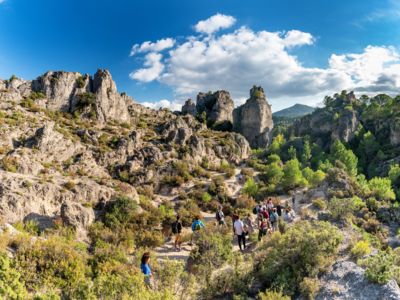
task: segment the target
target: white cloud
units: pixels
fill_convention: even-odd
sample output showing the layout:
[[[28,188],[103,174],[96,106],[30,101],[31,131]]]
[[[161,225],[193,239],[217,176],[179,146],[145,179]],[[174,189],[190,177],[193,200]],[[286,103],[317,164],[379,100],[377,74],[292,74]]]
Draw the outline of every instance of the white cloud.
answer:
[[[346,89],[365,93],[392,92],[400,90],[400,55],[394,47],[374,46],[369,46],[359,53],[332,54],[326,68],[315,68],[305,67],[293,51],[297,48],[315,44],[315,39],[310,33],[294,30],[283,32],[255,31],[246,27],[241,27],[224,34],[214,34],[205,36],[201,34],[187,37],[183,42],[176,44],[169,50],[164,59],[160,54],[150,53],[145,56],[145,67],[132,73],[131,78],[144,82],[156,80],[171,87],[175,94],[176,99],[182,100],[188,97],[193,97],[200,91],[213,91],[223,89],[229,90],[237,105],[249,96],[247,91],[255,84],[263,86],[274,108],[282,106],[282,100],[285,104],[296,102],[318,103],[326,95]],[[213,33],[220,28],[222,23],[212,23],[213,16],[205,21],[199,22],[196,29],[202,33]]]
[[[130,53],[130,57],[138,53],[150,52],[160,52],[162,51],[173,47],[175,43],[175,40],[171,38],[164,38],[166,39],[161,39],[153,43],[153,42],[148,41],[144,42],[141,44],[135,44],[132,48]]]
[[[286,33],[286,34],[284,38],[284,42],[287,47],[295,46],[310,45],[314,43],[314,39],[312,35],[310,33],[306,33],[298,30],[291,30]]]
[[[146,55],[144,65],[147,68],[142,68],[131,73],[130,76],[132,79],[137,80],[143,82],[149,82],[157,79],[163,71],[164,70],[164,66],[162,62],[161,63],[162,57],[162,55],[158,53],[151,52]]]
[[[175,101],[170,101],[166,99],[162,99],[162,100],[154,102],[144,102],[140,103],[143,104],[145,106],[153,109],[166,108],[170,109],[172,111],[180,111],[183,104],[178,101],[174,100]]]
[[[211,34],[221,29],[225,29],[230,27],[235,24],[236,20],[234,17],[221,14],[217,14],[205,20],[199,21],[194,27],[195,31],[201,33]]]

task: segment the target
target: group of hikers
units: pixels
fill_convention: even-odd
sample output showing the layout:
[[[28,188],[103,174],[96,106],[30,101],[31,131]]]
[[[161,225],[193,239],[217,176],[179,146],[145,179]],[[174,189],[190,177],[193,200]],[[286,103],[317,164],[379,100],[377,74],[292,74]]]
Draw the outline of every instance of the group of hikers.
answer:
[[[288,223],[292,223],[296,216],[293,208],[295,204],[296,198],[294,194],[292,196],[292,207],[287,201],[283,206],[277,198],[274,202],[271,197],[253,207],[253,214],[249,213],[242,219],[237,213],[232,216],[233,226],[233,232],[237,237],[238,244],[240,251],[244,251],[246,248],[246,238],[258,230],[258,241],[261,241],[264,236],[269,235],[278,230],[278,223],[280,219]],[[183,226],[179,215],[177,215],[175,220],[171,225],[171,229],[174,236],[174,243],[175,251],[181,251]],[[150,284],[152,273],[149,265],[150,253],[147,252],[143,254],[141,262],[141,269],[146,279],[146,283]],[[191,226],[192,233],[190,243],[188,244],[192,245],[195,235],[204,228],[206,225],[201,221],[200,216],[196,216]],[[215,216],[217,224],[220,226],[227,226],[222,206],[219,206]]]
[[[233,232],[237,237],[239,249],[243,251],[246,247],[246,237],[254,233],[258,228],[258,240],[261,241],[262,237],[272,233],[278,229],[278,221],[281,219],[288,223],[292,222],[295,217],[295,212],[287,201],[283,206],[280,201],[273,201],[272,198],[269,198],[263,202],[256,205],[253,210],[253,215],[249,212],[243,219],[237,214],[232,215],[233,227]],[[183,226],[179,214],[171,225],[172,232],[174,236],[174,246],[176,251],[180,251],[182,242],[182,232]],[[200,216],[196,216],[191,226],[192,233],[190,242],[189,244],[191,245],[196,232],[204,228],[205,224],[200,220]],[[223,211],[223,207],[219,206],[215,216],[218,226],[226,226],[225,215]],[[295,196],[292,196],[292,205],[295,205]]]

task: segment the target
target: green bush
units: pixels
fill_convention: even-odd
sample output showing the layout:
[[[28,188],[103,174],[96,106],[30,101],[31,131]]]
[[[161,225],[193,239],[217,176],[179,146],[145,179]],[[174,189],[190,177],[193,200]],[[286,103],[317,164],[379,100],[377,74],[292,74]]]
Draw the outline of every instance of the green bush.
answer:
[[[326,209],[327,205],[325,200],[321,198],[318,198],[312,201],[313,206],[320,210],[322,210]]]
[[[44,286],[63,289],[70,292],[77,288],[81,283],[85,281],[85,276],[88,271],[87,262],[87,253],[84,245],[54,236],[45,240],[37,240],[32,245],[29,241],[20,245],[16,251],[16,263],[17,269],[21,274],[22,279],[26,282],[27,289],[39,290]]]
[[[253,178],[248,178],[245,183],[242,190],[243,193],[254,198],[256,197],[259,190],[259,186],[258,185],[254,180]]]
[[[232,246],[232,239],[231,230],[224,227],[215,227],[207,223],[207,227],[196,233],[195,240],[195,246],[192,250],[190,255],[192,270],[203,278],[206,283],[210,282],[212,271],[223,266],[225,264],[231,262],[233,257]]]
[[[371,253],[371,249],[368,241],[365,241],[361,240],[363,241],[359,241],[352,247],[351,252],[351,254],[356,258],[360,258]]]
[[[266,291],[258,294],[258,299],[261,300],[290,300],[291,298],[287,296],[286,296],[281,292],[268,290]]]
[[[300,285],[300,289],[302,294],[309,299],[314,299],[315,294],[319,291],[321,285],[318,279],[317,278],[313,278],[305,277],[301,283]]]
[[[386,284],[390,280],[394,278],[399,284],[400,278],[399,255],[390,249],[383,251],[379,251],[377,255],[371,256],[361,261],[360,260],[360,265],[366,268],[365,274],[368,279],[373,282],[380,284]]]
[[[326,222],[315,221],[315,222],[301,221],[296,223],[283,234],[275,233],[266,243],[262,248],[260,256],[256,265],[257,278],[262,282],[265,288],[280,289],[290,296],[300,291],[300,285],[304,277],[316,277],[326,270],[333,262],[338,252],[340,244],[342,240],[342,236],[337,228]]]
[[[24,285],[21,281],[21,274],[11,266],[11,262],[5,253],[1,253],[0,256],[0,297],[3,299],[27,299],[27,292]]]

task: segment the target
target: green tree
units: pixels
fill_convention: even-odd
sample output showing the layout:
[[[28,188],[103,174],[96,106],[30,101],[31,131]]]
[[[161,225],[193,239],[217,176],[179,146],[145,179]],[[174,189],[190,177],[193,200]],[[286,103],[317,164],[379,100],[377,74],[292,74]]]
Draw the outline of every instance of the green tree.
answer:
[[[310,160],[312,156],[312,152],[310,144],[311,143],[307,140],[305,140],[303,147],[303,152],[301,156],[301,159],[303,166],[309,166],[310,164]]]
[[[267,182],[270,184],[275,184],[275,185],[280,183],[284,174],[282,168],[278,163],[274,162],[274,163],[269,164],[267,169],[265,173],[264,173],[267,178]]]
[[[357,174],[357,169],[358,159],[354,153],[349,149],[349,150],[338,140],[337,140],[332,144],[330,152],[330,158],[333,163],[337,162],[335,161],[340,161],[345,167],[345,169],[350,176],[356,176]]]
[[[282,183],[284,188],[288,190],[288,189],[292,189],[296,187],[301,185],[304,181],[304,178],[300,169],[300,164],[298,160],[297,159],[293,159],[288,161],[287,161],[283,168],[283,173]]]
[[[243,192],[248,195],[254,198],[257,194],[259,190],[259,186],[258,185],[251,176],[250,178],[247,179],[243,187]]]
[[[297,152],[295,147],[291,146],[290,146],[288,150],[288,154],[290,159],[296,159],[297,157]]]

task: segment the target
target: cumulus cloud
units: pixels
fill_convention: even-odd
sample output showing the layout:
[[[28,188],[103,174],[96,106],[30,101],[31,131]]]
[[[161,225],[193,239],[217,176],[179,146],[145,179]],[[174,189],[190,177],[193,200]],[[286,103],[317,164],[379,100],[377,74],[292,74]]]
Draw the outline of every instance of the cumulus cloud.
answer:
[[[182,106],[182,103],[179,101],[173,100],[175,101],[170,101],[166,99],[161,99],[163,100],[152,102],[143,102],[141,103],[145,106],[153,109],[166,108],[170,109],[172,111],[180,111]]]
[[[130,53],[130,57],[138,53],[150,52],[160,52],[162,51],[173,47],[175,43],[175,40],[171,38],[164,38],[166,39],[161,39],[153,43],[154,42],[148,41],[144,42],[141,44],[135,44],[132,48]]]
[[[179,43],[175,43],[164,57],[159,54],[155,57],[145,56],[144,68],[131,73],[131,78],[143,82],[156,81],[172,87],[177,99],[192,97],[200,91],[225,89],[229,91],[238,105],[247,97],[249,88],[255,84],[263,86],[274,107],[280,107],[284,100],[286,105],[304,100],[304,103],[320,102],[323,96],[345,89],[368,93],[383,92],[392,92],[400,89],[400,55],[394,47],[368,46],[360,53],[331,54],[326,68],[315,68],[305,67],[295,54],[296,48],[316,44],[315,38],[309,33],[296,30],[273,32],[264,30],[256,31],[244,26],[223,34],[215,34],[219,29],[231,27],[236,20],[219,14],[196,24],[195,30],[201,34],[188,37]]]
[[[213,34],[213,33],[218,31],[219,30],[228,28],[235,24],[236,20],[234,17],[221,14],[217,14],[205,20],[199,21],[194,27],[195,31],[200,33]]]
[[[130,74],[130,78],[143,82],[149,82],[154,80],[158,78],[163,71],[164,70],[164,66],[162,62],[161,63],[162,56],[160,53],[156,53],[152,52],[146,55],[144,65],[147,68],[142,68],[135,71]]]

